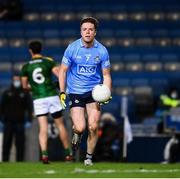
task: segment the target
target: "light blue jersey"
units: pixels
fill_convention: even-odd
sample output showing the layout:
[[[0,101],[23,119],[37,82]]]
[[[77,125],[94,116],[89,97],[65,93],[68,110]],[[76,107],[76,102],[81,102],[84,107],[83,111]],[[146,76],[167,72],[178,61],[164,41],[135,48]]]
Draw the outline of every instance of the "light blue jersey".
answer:
[[[65,51],[64,54],[62,61],[63,64],[69,67],[67,74],[67,93],[80,94],[82,94],[86,92],[91,91],[96,84],[102,83],[102,69],[106,68],[110,68],[109,54],[108,53],[107,49],[100,43],[96,40],[95,39],[94,45],[90,48],[85,48],[82,42],[82,39],[80,38],[69,45]]]

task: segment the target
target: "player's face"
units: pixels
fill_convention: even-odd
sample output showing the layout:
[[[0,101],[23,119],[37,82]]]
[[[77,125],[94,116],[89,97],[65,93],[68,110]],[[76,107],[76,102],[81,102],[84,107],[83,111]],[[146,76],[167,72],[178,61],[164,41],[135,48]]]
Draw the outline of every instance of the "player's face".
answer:
[[[84,41],[85,45],[92,44],[93,44],[93,40],[94,40],[96,34],[96,30],[95,29],[94,24],[87,22],[88,23],[83,23],[81,27],[81,32],[82,40]]]

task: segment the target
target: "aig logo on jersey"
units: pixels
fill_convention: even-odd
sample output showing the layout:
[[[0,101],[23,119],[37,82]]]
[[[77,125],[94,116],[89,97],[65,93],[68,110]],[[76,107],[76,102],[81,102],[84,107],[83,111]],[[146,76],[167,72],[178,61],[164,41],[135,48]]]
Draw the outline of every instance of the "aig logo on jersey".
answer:
[[[94,65],[79,65],[78,64],[77,69],[78,74],[91,75],[96,73],[96,66]]]

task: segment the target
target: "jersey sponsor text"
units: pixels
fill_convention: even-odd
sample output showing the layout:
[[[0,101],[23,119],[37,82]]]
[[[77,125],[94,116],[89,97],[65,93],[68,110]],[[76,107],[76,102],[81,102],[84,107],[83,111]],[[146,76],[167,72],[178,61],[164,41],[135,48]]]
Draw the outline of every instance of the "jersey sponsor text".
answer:
[[[77,69],[78,74],[82,74],[87,75],[95,74],[96,72],[96,66],[94,65],[79,65],[78,64]]]

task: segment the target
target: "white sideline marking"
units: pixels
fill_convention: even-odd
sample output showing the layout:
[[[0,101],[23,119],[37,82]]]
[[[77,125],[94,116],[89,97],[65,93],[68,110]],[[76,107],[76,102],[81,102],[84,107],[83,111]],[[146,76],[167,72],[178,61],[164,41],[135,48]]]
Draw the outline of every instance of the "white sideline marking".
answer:
[[[168,169],[164,170],[150,169],[143,169],[127,170],[116,170],[112,169],[104,170],[93,169],[89,170],[88,168],[88,170],[80,168],[75,168],[73,172],[72,170],[72,173],[168,173],[179,172],[180,170],[180,169]]]
[[[179,172],[180,170],[180,169],[168,169],[164,170],[150,169],[138,169],[140,170],[134,169],[136,170],[125,170],[120,172],[128,173],[132,173],[136,172],[137,173],[168,173]]]
[[[48,170],[44,172],[47,174],[53,174],[57,173],[53,170]]]
[[[95,169],[91,170],[87,170],[79,168],[75,168],[73,172],[74,173],[100,173],[98,172],[105,173],[114,173],[117,171],[112,169],[105,170],[101,170]]]

